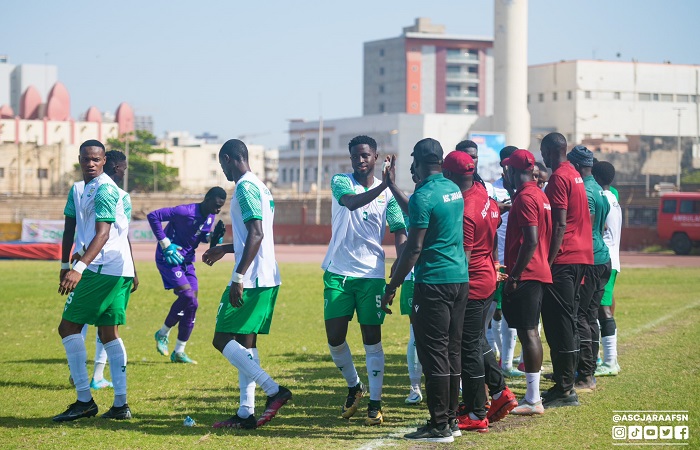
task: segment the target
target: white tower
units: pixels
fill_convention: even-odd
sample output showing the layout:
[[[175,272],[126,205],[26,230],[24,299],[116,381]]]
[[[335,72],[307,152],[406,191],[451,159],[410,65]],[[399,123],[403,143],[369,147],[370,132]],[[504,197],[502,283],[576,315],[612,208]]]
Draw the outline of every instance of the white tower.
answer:
[[[519,148],[528,148],[530,141],[530,116],[527,105],[527,80],[528,4],[528,0],[494,0],[495,23],[494,34],[494,131],[505,132],[507,145],[513,145]]]

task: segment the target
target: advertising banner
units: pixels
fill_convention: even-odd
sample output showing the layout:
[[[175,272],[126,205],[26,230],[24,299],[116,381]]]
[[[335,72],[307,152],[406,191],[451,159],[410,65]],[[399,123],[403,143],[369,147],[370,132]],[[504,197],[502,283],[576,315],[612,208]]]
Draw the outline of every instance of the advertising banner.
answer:
[[[63,235],[64,225],[64,220],[23,219],[22,224],[21,241],[28,242],[57,243],[61,243]]]
[[[59,220],[23,219],[22,224],[21,241],[27,242],[60,243],[62,242],[64,226],[64,220]],[[129,237],[131,242],[155,242],[156,240],[150,227],[148,221],[144,220],[132,221],[129,226]]]
[[[499,133],[473,132],[475,133],[469,133],[469,139],[475,142],[478,147],[478,174],[486,181],[492,182],[501,177],[502,169],[500,166],[500,150],[506,146],[505,141],[505,134]]]

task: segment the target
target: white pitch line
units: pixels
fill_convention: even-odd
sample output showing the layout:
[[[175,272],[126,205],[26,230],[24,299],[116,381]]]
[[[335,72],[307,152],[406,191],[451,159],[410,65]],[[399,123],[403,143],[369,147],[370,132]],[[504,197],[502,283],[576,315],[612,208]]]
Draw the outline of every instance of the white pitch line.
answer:
[[[680,314],[690,309],[700,306],[700,300],[696,300],[695,302],[687,304],[684,306],[672,312],[631,330],[625,331],[621,333],[621,336],[627,338],[657,327],[664,322],[671,319]],[[381,447],[388,446],[395,446],[397,442],[393,442],[407,433],[414,430],[414,428],[405,428],[397,430],[385,437],[377,439],[367,442],[356,450],[374,450]]]
[[[403,437],[403,435],[412,431],[415,431],[416,427],[412,428],[401,428],[403,429],[394,428],[394,432],[385,437],[375,439],[366,443],[356,450],[373,450],[381,447],[388,446],[393,446],[397,445],[395,441],[398,439]]]
[[[621,330],[620,337],[627,338],[649,330],[655,328],[664,322],[690,309],[700,306],[700,300],[696,300],[695,302],[687,304],[684,306],[677,309],[670,313],[651,321],[636,328],[629,330]]]

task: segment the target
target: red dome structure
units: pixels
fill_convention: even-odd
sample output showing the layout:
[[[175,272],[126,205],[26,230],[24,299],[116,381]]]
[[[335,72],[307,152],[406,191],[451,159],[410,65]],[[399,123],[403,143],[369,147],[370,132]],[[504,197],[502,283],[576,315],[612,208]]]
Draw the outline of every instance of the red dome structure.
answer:
[[[122,102],[117,109],[115,115],[116,121],[118,125],[118,131],[119,135],[130,133],[134,131],[134,114],[133,110],[129,104],[125,102]]]
[[[39,110],[42,103],[41,97],[37,89],[33,86],[29,86],[22,95],[20,102],[20,110],[19,114],[21,119],[30,120],[34,120],[39,119]]]
[[[70,97],[68,92],[63,83],[57,82],[52,88],[49,94],[47,102],[46,113],[45,115],[48,120],[57,121],[65,121],[69,119],[70,115]]]
[[[0,106],[0,119],[9,119],[14,118],[14,112],[12,108],[8,105],[7,104]]]
[[[99,110],[95,107],[91,106],[86,113],[85,119],[87,123],[88,122],[102,123],[102,115]]]

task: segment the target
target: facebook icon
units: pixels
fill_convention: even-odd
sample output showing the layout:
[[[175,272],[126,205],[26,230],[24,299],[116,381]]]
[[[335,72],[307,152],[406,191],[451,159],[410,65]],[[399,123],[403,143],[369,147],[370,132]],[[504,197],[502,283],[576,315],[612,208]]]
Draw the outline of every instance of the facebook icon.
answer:
[[[688,426],[675,426],[674,429],[674,437],[675,439],[686,440],[688,439]]]

